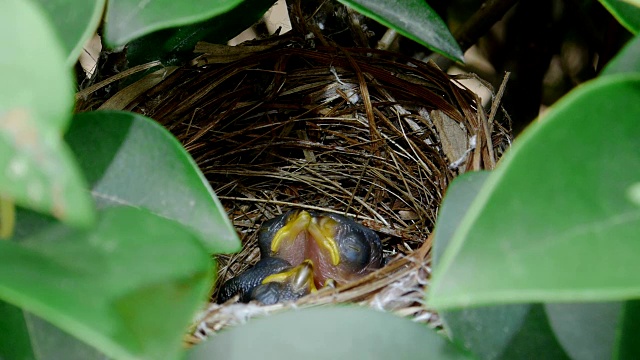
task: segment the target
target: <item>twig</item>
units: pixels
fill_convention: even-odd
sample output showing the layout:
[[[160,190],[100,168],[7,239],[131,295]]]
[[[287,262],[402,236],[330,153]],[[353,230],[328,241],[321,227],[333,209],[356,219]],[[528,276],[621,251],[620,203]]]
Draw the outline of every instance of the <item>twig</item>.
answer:
[[[455,33],[454,37],[458,43],[463,52],[467,50],[478,41],[478,39],[488,32],[491,27],[497,22],[502,19],[508,10],[516,4],[518,0],[488,0],[482,4],[478,10],[464,23],[458,29]],[[453,61],[441,55],[435,53],[431,58],[441,69],[448,69],[453,63]]]
[[[464,52],[479,40],[495,23],[502,19],[502,18],[511,7],[517,3],[517,0],[488,0],[455,32],[454,36],[458,42],[458,43]]]
[[[491,109],[488,121],[490,128],[492,134],[493,128],[493,123],[496,115],[501,103],[501,100],[504,94],[506,87],[508,81],[511,73],[510,72],[506,72],[503,78],[503,80],[497,93],[493,100]]]

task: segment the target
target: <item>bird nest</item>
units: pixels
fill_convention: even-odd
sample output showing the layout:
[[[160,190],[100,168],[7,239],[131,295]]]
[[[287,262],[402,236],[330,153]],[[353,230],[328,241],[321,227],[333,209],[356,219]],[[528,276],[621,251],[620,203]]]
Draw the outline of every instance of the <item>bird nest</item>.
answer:
[[[307,39],[289,35],[236,47],[200,44],[195,51],[204,53],[187,66],[165,68],[150,74],[107,99],[89,96],[80,105],[80,110],[98,107],[129,110],[147,115],[161,123],[179,139],[206,175],[242,239],[243,249],[239,254],[218,255],[218,279],[208,308],[202,311],[187,339],[187,343],[194,343],[227,325],[239,323],[252,316],[267,314],[289,308],[354,302],[412,317],[417,321],[432,322],[438,318],[423,305],[423,293],[430,274],[429,257],[432,233],[439,205],[448,184],[458,173],[492,168],[510,141],[510,129],[487,114],[474,93],[434,65],[393,53],[366,48],[312,47]],[[262,223],[290,209],[305,209],[346,215],[376,231],[380,235],[388,265],[355,282],[320,290],[293,303],[264,306],[256,304],[214,304],[221,283],[253,266],[260,258],[255,238]],[[94,92],[96,87],[83,91],[85,96]]]

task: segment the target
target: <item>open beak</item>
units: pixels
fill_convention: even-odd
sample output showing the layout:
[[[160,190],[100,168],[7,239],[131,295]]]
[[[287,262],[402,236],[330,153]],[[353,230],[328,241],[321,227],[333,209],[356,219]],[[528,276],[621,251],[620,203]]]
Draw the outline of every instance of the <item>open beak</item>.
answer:
[[[332,219],[324,217],[320,219],[311,216],[309,212],[303,210],[291,216],[286,225],[276,232],[271,243],[271,252],[276,254],[285,240],[294,241],[302,231],[306,231],[313,239],[319,248],[329,254],[332,264],[335,266],[340,263],[340,256],[337,243],[334,238],[334,227],[338,225],[336,221]]]
[[[329,254],[333,265],[336,266],[340,263],[340,256],[337,243],[334,237],[334,227],[338,225],[338,223],[332,219],[328,218],[323,218],[319,220],[318,218],[313,218],[309,225],[308,230],[318,246]]]
[[[289,283],[293,291],[297,293],[302,293],[305,289],[310,293],[318,291],[314,282],[313,263],[311,260],[305,260],[299,265],[285,271],[267,276],[262,282],[263,285],[270,282]]]
[[[312,216],[306,211],[300,211],[293,214],[282,228],[277,231],[272,240],[271,245],[271,252],[276,253],[280,248],[286,239],[295,240],[300,233],[307,230],[308,227],[311,222]]]

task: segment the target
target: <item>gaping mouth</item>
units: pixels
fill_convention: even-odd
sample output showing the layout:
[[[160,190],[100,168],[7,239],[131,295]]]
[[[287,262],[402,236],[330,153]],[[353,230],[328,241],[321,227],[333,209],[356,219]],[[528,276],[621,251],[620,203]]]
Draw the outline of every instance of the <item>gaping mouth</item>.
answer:
[[[332,264],[335,266],[340,263],[340,256],[338,246],[334,237],[334,228],[338,225],[336,221],[330,218],[326,217],[317,218],[312,216],[309,212],[303,210],[292,215],[287,223],[281,229],[277,231],[272,240],[271,245],[271,249],[272,253],[277,253],[284,241],[294,241],[301,232],[305,231],[312,238],[319,248],[329,254]]]
[[[263,279],[262,284],[273,282],[286,283],[290,284],[293,291],[297,293],[307,290],[310,292],[316,292],[317,290],[314,281],[314,277],[313,262],[310,260],[305,260],[299,265],[287,270],[274,274],[270,275]]]

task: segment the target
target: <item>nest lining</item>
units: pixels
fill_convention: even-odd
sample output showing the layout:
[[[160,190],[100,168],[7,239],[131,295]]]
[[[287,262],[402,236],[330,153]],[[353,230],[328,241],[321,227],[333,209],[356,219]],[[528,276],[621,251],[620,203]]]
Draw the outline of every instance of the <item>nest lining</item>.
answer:
[[[358,302],[428,322],[438,318],[422,305],[423,292],[430,272],[428,257],[437,210],[447,185],[459,172],[492,168],[510,141],[509,128],[487,117],[476,95],[432,64],[378,50],[324,46],[311,49],[307,40],[291,35],[233,48],[201,43],[197,50],[208,52],[186,67],[161,69],[124,89],[110,99],[86,98],[79,110],[98,107],[131,110],[152,117],[171,131],[185,146],[209,180],[242,238],[242,253],[218,256],[219,278],[211,296],[214,302],[220,284],[258,262],[256,231],[263,222],[292,208],[332,212],[351,217],[378,232],[382,240],[386,257],[393,258],[390,264],[358,281],[312,294],[293,304],[278,304],[267,307],[239,304],[209,305],[186,342],[193,343],[227,325],[241,322],[248,317],[277,311],[294,306],[311,306],[329,303]]]

